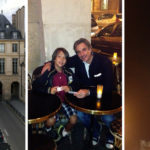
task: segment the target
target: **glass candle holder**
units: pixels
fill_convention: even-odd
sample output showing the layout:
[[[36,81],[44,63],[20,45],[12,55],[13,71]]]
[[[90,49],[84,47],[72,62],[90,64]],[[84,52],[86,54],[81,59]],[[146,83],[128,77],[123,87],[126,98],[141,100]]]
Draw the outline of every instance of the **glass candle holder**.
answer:
[[[103,89],[103,85],[97,85],[97,99],[101,99],[102,97]]]

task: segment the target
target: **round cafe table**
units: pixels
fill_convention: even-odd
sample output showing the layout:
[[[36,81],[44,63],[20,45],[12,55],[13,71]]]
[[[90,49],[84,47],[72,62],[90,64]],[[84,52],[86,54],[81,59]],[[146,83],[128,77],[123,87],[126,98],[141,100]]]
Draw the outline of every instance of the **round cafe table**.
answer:
[[[66,94],[65,99],[66,102],[75,109],[82,112],[86,113],[91,114],[90,132],[90,138],[89,142],[89,146],[93,145],[90,143],[92,143],[93,131],[94,115],[104,115],[113,114],[121,111],[122,109],[122,100],[120,95],[116,93],[111,94],[113,95],[103,95],[102,99],[98,100],[96,96],[88,96],[82,99],[79,99],[74,96],[71,94]]]
[[[59,98],[55,95],[40,93],[35,92],[31,91],[29,91],[28,96],[28,123],[31,124],[39,123],[44,121],[48,119],[48,118],[53,116],[60,110],[61,106],[61,102]]]
[[[98,100],[96,96],[88,96],[84,98],[81,99],[77,98],[71,94],[66,94],[65,101],[71,106],[77,110],[79,110],[79,111],[94,115],[104,115],[113,114],[121,111],[122,109],[122,99],[120,95],[116,93],[112,93],[112,95],[103,95],[102,99]]]

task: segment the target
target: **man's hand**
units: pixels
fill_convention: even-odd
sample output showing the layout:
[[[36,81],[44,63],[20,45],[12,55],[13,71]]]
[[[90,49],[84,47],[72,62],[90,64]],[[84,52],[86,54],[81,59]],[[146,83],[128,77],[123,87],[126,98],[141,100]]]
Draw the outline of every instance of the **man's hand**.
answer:
[[[75,96],[78,98],[83,98],[90,95],[90,91],[86,89],[80,89],[78,92],[74,93],[74,97]]]
[[[59,86],[54,86],[56,87],[52,87],[50,91],[50,93],[54,95],[57,91],[57,87]]]
[[[62,86],[62,90],[64,90],[66,92],[70,91],[70,90],[69,86]]]
[[[42,75],[46,70],[50,71],[51,67],[51,62],[49,62],[45,64],[42,69],[41,74]]]

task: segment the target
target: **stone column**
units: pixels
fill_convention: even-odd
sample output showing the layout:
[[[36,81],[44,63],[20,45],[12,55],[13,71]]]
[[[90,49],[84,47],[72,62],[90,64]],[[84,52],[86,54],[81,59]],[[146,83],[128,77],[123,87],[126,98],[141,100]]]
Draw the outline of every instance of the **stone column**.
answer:
[[[42,15],[41,10],[41,1],[39,0],[28,0],[28,69],[29,73],[32,73],[35,68],[40,65],[44,63],[42,62],[45,62],[44,42],[43,29]]]

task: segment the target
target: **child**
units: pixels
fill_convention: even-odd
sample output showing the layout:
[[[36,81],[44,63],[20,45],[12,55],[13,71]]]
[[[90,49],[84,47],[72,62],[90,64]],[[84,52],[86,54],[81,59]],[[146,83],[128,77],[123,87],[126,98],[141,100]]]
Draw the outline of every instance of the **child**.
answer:
[[[66,68],[65,67],[66,62],[69,55],[66,49],[62,48],[57,48],[54,52],[52,56],[52,66],[50,71],[45,71],[44,74],[43,74],[34,81],[33,82],[33,87],[32,85],[33,90],[37,91],[51,94],[55,94],[61,99],[62,103],[62,108],[65,114],[69,120],[64,129],[63,125],[59,130],[59,135],[60,133],[63,137],[67,135],[76,122],[77,120],[76,111],[64,102],[64,99],[65,93],[71,90],[73,85],[73,74],[71,70]],[[46,122],[46,131],[50,133],[51,130],[56,121],[56,117],[55,116],[51,118],[49,118]]]

